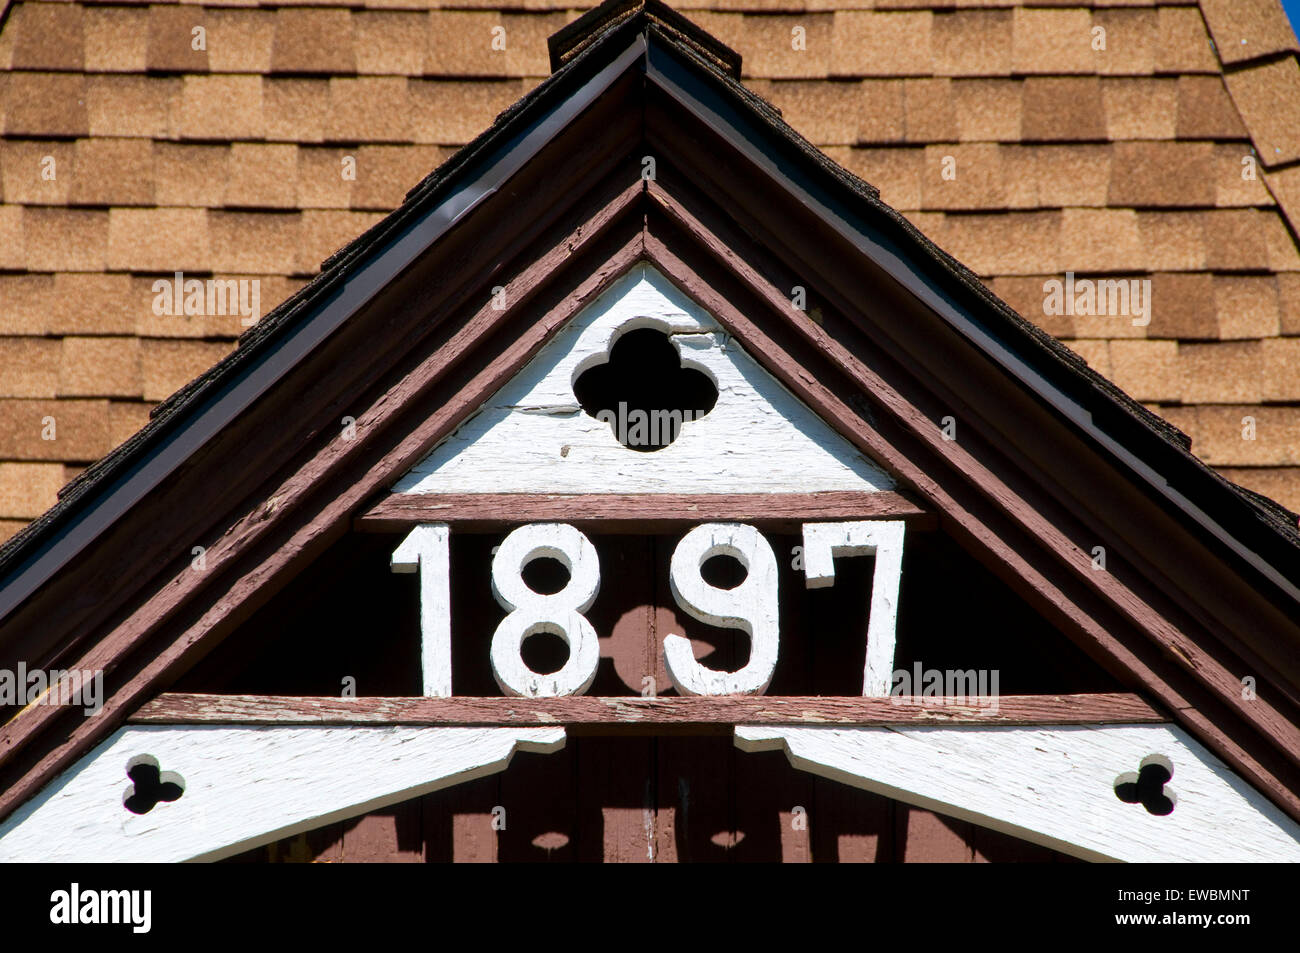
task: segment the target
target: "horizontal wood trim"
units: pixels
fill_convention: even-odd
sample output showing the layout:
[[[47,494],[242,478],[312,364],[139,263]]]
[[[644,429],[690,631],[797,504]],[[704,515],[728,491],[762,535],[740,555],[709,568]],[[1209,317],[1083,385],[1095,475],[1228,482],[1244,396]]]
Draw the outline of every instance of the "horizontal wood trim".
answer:
[[[304,726],[309,725],[381,725],[490,727],[566,726],[580,730],[727,730],[733,724],[851,726],[1144,724],[1169,721],[1137,695],[1124,693],[1100,694],[1003,696],[987,707],[967,699],[898,696],[889,698],[795,696],[657,697],[571,697],[527,699],[514,697],[355,697],[220,695],[166,693],[146,704],[129,721],[134,724],[180,725],[195,724]]]
[[[392,493],[354,520],[355,528],[372,531],[394,531],[429,522],[447,523],[462,531],[483,531],[526,522],[562,521],[580,526],[598,524],[608,532],[637,532],[717,520],[740,521],[797,529],[800,523],[811,521],[875,518],[906,519],[912,529],[933,528],[934,516],[898,492],[830,491],[804,494],[434,494]]]

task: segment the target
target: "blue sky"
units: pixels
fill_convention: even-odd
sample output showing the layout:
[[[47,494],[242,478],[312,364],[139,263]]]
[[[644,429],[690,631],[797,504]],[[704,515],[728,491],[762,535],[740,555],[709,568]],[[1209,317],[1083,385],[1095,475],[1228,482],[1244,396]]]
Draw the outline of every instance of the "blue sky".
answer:
[[[1293,31],[1300,33],[1296,28],[1297,21],[1300,20],[1300,0],[1282,0],[1282,5],[1291,23]]]

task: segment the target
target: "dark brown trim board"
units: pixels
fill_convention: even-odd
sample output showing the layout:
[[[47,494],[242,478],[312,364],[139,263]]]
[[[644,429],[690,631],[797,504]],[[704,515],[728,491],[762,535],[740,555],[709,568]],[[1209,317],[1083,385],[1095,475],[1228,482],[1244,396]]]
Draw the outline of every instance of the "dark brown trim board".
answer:
[[[345,699],[330,697],[164,694],[143,706],[129,721],[134,724],[317,725],[566,726],[629,726],[664,729],[746,724],[867,726],[1148,724],[1168,722],[1167,718],[1134,694],[1011,696],[985,699],[896,696],[888,698],[812,697],[614,697],[512,698],[473,697],[427,698],[394,697]]]
[[[447,523],[457,531],[488,531],[523,522],[565,521],[581,527],[598,527],[606,532],[642,533],[683,527],[705,521],[740,521],[795,530],[804,522],[870,519],[903,519],[914,529],[934,527],[933,514],[894,491],[869,492],[835,491],[804,494],[500,494],[439,494],[395,493],[387,495],[353,521],[357,529],[372,531],[395,531],[423,523]]]

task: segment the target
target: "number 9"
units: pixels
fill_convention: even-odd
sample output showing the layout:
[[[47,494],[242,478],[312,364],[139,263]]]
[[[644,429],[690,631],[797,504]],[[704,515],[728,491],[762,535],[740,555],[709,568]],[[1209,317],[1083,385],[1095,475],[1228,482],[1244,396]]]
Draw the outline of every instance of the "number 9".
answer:
[[[709,669],[696,661],[689,640],[675,634],[664,638],[664,659],[669,676],[680,693],[687,695],[760,694],[766,689],[774,673],[779,647],[777,563],[771,546],[754,527],[741,524],[708,523],[694,528],[682,539],[671,556],[670,586],[677,603],[695,619],[712,625],[744,630],[751,638],[750,662],[734,673]],[[715,555],[729,555],[740,561],[747,571],[745,581],[733,589],[722,589],[706,582],[700,573],[704,563]]]

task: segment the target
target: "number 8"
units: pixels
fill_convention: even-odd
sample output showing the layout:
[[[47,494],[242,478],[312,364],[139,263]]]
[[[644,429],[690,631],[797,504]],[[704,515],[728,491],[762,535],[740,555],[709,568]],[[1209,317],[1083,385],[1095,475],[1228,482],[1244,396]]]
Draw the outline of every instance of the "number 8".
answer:
[[[599,661],[598,635],[583,614],[593,603],[599,588],[599,560],[594,546],[578,529],[566,524],[528,524],[513,531],[503,540],[493,560],[491,574],[493,591],[499,603],[510,611],[493,634],[490,652],[491,663],[497,683],[506,694],[532,697],[583,694],[595,678]],[[522,643],[528,636],[547,632],[561,637],[569,646],[569,658],[561,669],[549,675],[530,670],[521,657]],[[556,558],[568,569],[570,577],[563,590],[552,594],[536,593],[522,578],[522,569],[533,560],[544,557]]]

